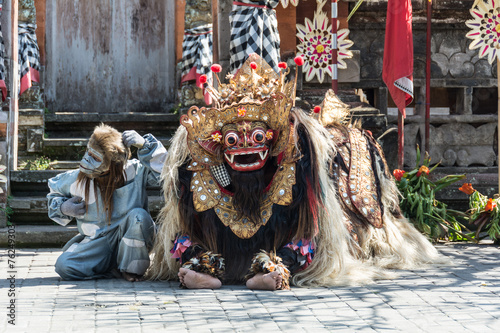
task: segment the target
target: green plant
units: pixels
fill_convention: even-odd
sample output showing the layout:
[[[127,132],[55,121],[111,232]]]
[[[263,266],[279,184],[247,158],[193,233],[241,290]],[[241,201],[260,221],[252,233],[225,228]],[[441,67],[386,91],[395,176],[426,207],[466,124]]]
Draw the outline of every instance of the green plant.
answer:
[[[181,103],[180,103],[176,105],[171,108],[170,111],[171,114],[178,114],[180,109],[182,105]]]
[[[12,196],[8,196],[6,202],[5,207],[1,207],[0,205],[0,212],[3,212],[5,215],[7,223],[8,222],[10,222],[11,216],[12,216],[14,212],[12,208],[11,208],[9,204],[11,199],[12,199]]]
[[[469,195],[469,210],[466,212],[469,216],[469,222],[477,227],[475,236],[478,238],[481,231],[484,227],[488,235],[492,240],[496,241],[500,240],[500,210],[499,212],[500,197],[493,198],[489,198],[473,188],[470,183],[465,183],[458,189],[461,191]]]
[[[7,183],[7,176],[2,173],[6,170],[6,166],[4,165],[0,165],[0,184],[5,184]],[[0,188],[0,194],[3,193],[4,193],[3,186],[4,185],[1,185]],[[0,159],[1,161],[2,157],[0,154]]]
[[[31,170],[46,170],[50,168],[50,162],[51,162],[49,158],[44,156],[40,156],[42,157],[39,157],[34,160],[28,160],[24,166],[24,169]]]
[[[396,179],[397,186],[403,197],[400,203],[400,207],[403,213],[418,230],[433,240],[442,239],[446,239],[452,241],[469,240],[474,241],[473,234],[462,224],[457,219],[458,216],[465,217],[464,213],[459,211],[448,209],[446,204],[435,199],[435,193],[455,182],[465,178],[465,175],[449,175],[435,181],[431,181],[427,176],[439,165],[437,164],[429,170],[430,157],[426,154],[421,166],[420,161],[421,156],[419,148],[417,146],[417,155],[416,166],[412,171],[406,172],[403,170],[396,169],[393,173]]]

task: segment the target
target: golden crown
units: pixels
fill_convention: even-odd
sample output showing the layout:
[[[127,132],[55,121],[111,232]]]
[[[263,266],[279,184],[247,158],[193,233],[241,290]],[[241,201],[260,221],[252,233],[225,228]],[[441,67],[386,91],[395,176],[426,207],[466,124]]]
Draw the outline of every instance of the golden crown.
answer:
[[[194,160],[204,165],[220,165],[223,161],[221,150],[221,130],[225,125],[242,121],[259,121],[265,123],[274,133],[271,156],[277,156],[286,149],[289,137],[290,127],[289,113],[292,107],[295,93],[295,81],[285,82],[285,77],[289,71],[285,63],[280,63],[280,73],[276,73],[258,54],[251,54],[235,75],[227,74],[228,84],[222,84],[216,76],[219,83],[218,88],[209,85],[205,88],[214,100],[214,107],[209,108],[192,106],[185,115],[181,116],[180,122],[188,130],[188,146]],[[219,65],[213,65],[211,70],[217,73],[221,70]]]

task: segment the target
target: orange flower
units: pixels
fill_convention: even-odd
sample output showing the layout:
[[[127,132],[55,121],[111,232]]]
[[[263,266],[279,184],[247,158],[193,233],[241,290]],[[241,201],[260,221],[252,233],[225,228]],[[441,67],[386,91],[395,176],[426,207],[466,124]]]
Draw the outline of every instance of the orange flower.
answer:
[[[489,198],[484,210],[487,211],[493,211],[493,209],[497,206],[496,202],[494,202],[492,198]]]
[[[428,167],[424,165],[422,165],[419,169],[416,175],[417,175],[417,177],[421,175],[422,173],[426,173],[424,174],[428,175],[430,171]]]
[[[468,195],[470,195],[476,191],[472,186],[471,183],[465,183],[458,189]]]
[[[273,139],[274,134],[273,130],[267,130],[266,133],[266,139],[269,140]]]
[[[244,117],[246,114],[246,109],[242,108],[239,108],[238,111],[238,117]]]
[[[403,170],[399,169],[395,169],[393,172],[393,174],[394,176],[397,181],[401,181],[402,178],[406,172]]]

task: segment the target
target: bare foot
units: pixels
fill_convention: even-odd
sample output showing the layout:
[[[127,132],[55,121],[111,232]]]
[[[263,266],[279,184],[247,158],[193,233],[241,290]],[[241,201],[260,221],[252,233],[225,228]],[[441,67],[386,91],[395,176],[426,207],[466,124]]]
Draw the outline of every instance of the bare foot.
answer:
[[[214,277],[207,274],[203,273],[196,272],[189,269],[184,268],[180,268],[179,271],[178,276],[180,280],[181,284],[189,289],[219,289],[222,284],[220,280]]]
[[[251,289],[268,290],[276,290],[281,288],[282,280],[282,276],[276,271],[264,274],[260,272],[253,277],[247,280],[246,284],[247,288]]]
[[[124,271],[121,272],[123,278],[128,281],[131,282],[137,282],[145,280],[143,279],[145,278],[141,275],[138,275],[133,273],[129,273]]]

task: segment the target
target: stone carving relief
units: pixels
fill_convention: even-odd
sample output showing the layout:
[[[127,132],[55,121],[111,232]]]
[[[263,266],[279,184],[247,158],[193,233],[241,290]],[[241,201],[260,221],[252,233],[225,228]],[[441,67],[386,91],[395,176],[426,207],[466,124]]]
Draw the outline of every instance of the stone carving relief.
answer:
[[[195,0],[187,0],[185,10],[185,29],[190,29],[199,26],[207,24],[212,23],[211,1],[207,0],[203,0],[199,1]]]
[[[19,3],[18,14],[18,20],[22,22],[36,23],[36,14],[35,1],[33,0],[19,0],[18,5]]]
[[[496,127],[496,123],[492,122],[476,126],[466,123],[454,123],[444,124],[440,126],[430,126],[431,149],[430,153],[431,161],[434,163],[441,161],[441,166],[449,167],[451,166],[466,167],[474,165],[481,166],[493,166],[497,158],[493,146]],[[416,146],[420,136],[423,132],[423,125],[417,124],[410,124],[405,126],[405,164],[410,167],[415,167],[416,155]]]

